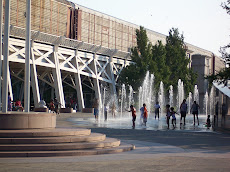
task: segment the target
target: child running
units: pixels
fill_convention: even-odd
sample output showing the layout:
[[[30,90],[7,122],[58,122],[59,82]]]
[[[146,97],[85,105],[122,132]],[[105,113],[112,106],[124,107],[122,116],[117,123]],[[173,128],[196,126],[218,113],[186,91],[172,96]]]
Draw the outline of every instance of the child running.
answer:
[[[166,120],[168,127],[169,130],[169,122],[171,114],[170,111],[170,105],[168,103],[166,106]]]
[[[133,124],[132,128],[134,129],[135,128],[136,114],[136,110],[133,106],[132,104],[130,107],[130,111],[128,112],[132,112],[132,120]]]
[[[172,122],[173,127],[175,130],[176,124],[176,115],[175,117],[176,113],[174,110],[174,107],[171,107],[170,110],[171,110]]]

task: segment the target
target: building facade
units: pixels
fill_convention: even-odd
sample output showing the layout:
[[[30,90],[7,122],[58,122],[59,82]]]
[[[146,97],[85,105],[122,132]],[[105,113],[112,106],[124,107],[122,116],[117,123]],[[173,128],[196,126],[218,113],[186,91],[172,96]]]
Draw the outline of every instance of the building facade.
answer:
[[[58,46],[62,48],[70,49],[74,49],[78,48],[82,52],[86,52],[90,54],[84,57],[84,53],[81,56],[79,65],[82,65],[82,71],[79,73],[75,63],[72,63],[72,57],[70,61],[68,58],[73,56],[73,53],[63,55],[61,52],[57,57],[62,66],[51,74],[48,72],[53,70],[53,66],[47,64],[55,61],[55,58],[45,59],[47,51],[43,50],[39,52],[35,53],[35,59],[38,58],[43,65],[37,64],[38,68],[38,76],[39,80],[40,94],[45,91],[45,84],[50,86],[50,93],[51,97],[57,96],[63,104],[66,99],[74,94],[72,90],[65,86],[61,89],[61,82],[65,85],[75,89],[78,81],[73,81],[73,76],[76,80],[81,81],[83,89],[83,96],[77,100],[82,102],[89,107],[91,106],[91,101],[97,91],[98,93],[100,81],[104,81],[109,83],[113,83],[113,90],[116,81],[122,68],[130,63],[130,48],[136,45],[136,31],[140,26],[131,23],[103,13],[73,3],[65,0],[31,0],[31,28],[34,32],[34,38],[38,32],[43,33],[44,38],[40,39],[34,39],[36,42],[55,45],[59,36],[64,38]],[[187,56],[191,61],[188,67],[192,67],[199,75],[197,83],[201,96],[206,92],[208,86],[203,76],[214,73],[224,67],[222,60],[211,52],[187,43],[186,42]],[[26,35],[21,35],[15,31],[20,32],[26,27],[26,0],[11,0],[10,17],[11,30],[13,30],[10,36],[19,39],[24,39]],[[23,55],[19,53],[13,58],[17,58],[17,61],[11,60],[10,65],[11,72],[15,85],[14,91],[15,98],[21,98],[19,91],[22,86],[18,86],[18,79],[23,82],[23,72],[15,63],[19,62]],[[147,34],[150,41],[154,44],[160,39],[164,45],[166,42],[166,35],[147,29]],[[54,77],[60,75],[59,84],[54,82]],[[71,40],[76,41],[75,47],[70,44]],[[72,75],[74,69],[79,75],[77,76]],[[11,55],[15,55],[14,48],[12,48]],[[97,55],[98,62],[93,61]],[[87,48],[82,48],[81,44],[87,46]],[[79,97],[79,87],[76,90]],[[109,76],[109,70],[113,74]],[[44,99],[49,100],[50,96]],[[102,69],[98,73],[97,69]],[[20,47],[18,50],[23,51]],[[42,53],[44,55],[39,58]],[[95,85],[99,86],[96,89]],[[14,46],[18,48],[19,45]],[[45,63],[41,62],[48,61]]]

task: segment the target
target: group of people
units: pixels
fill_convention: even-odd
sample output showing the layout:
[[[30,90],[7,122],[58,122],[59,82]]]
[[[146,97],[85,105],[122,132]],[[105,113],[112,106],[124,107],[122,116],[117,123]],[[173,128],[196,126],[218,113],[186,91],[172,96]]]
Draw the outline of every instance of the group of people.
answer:
[[[174,107],[170,107],[170,106],[168,103],[166,106],[166,121],[168,129],[169,129],[170,125],[170,119],[172,116],[172,120],[171,122],[174,129],[176,126],[176,114],[179,115],[174,109]],[[188,107],[185,99],[184,99],[180,106],[180,125],[185,124],[183,125],[187,124],[185,122],[186,116],[188,112]],[[197,123],[199,126],[199,122],[198,113],[200,106],[196,103],[198,102],[194,101],[191,107],[191,111],[193,115],[194,121],[193,125],[195,125],[197,119]],[[145,127],[147,122],[148,112],[146,106],[146,104],[143,104],[143,107],[140,108],[141,116],[141,120],[143,125],[144,123]],[[136,110],[132,104],[130,107],[130,111],[128,112],[132,112],[132,116],[133,128],[135,128],[136,114]],[[157,119],[157,117],[159,121],[159,116],[161,108],[158,101],[155,105],[154,107],[155,109],[155,119]],[[210,115],[209,114],[207,120],[206,124],[208,128],[209,127],[211,126]],[[183,120],[183,124],[182,122]]]
[[[166,116],[168,128],[169,128],[169,125],[170,117],[172,117],[172,124],[174,129],[176,126],[176,114],[180,115],[178,114],[178,113],[174,111],[174,107],[171,107],[170,109],[170,105],[166,105]],[[180,106],[180,114],[181,114],[180,119],[180,125],[182,125],[182,120],[184,125],[186,124],[185,122],[186,116],[188,112],[188,107],[185,99],[184,99]],[[193,115],[194,121],[193,125],[195,125],[196,121],[197,118],[197,124],[199,125],[198,111],[200,107],[199,106],[196,101],[194,101],[191,107],[191,111]]]
[[[61,105],[60,101],[59,103],[56,97],[55,99],[51,99],[50,104],[49,102],[49,107],[50,111],[55,112],[53,113],[59,114],[60,113],[59,109],[59,105]]]
[[[180,115],[175,111],[174,107],[170,107],[169,103],[166,106],[166,121],[168,129],[169,129],[170,125],[170,118],[171,120],[172,118],[171,123],[174,129],[176,126],[176,115],[180,116],[180,126],[183,125],[181,124],[186,125],[186,121],[185,121],[187,113],[188,113],[188,106],[186,102],[186,99],[184,99],[179,108]],[[200,125],[198,116],[200,107],[196,101],[194,101],[191,107],[190,111],[193,115],[193,124],[195,127],[195,124]],[[148,117],[148,112],[145,102],[140,109],[141,117],[140,116],[141,124],[142,125],[146,126],[147,121]],[[132,104],[129,111],[128,109],[127,111],[132,113],[132,127],[135,128],[136,114],[137,113],[136,109]],[[100,100],[96,99],[93,104],[95,119],[98,120],[99,110],[99,101]],[[159,119],[161,108],[159,102],[155,102],[157,103],[154,105],[155,113],[155,121],[158,117],[158,121]],[[115,113],[116,109],[115,102],[111,104],[111,112],[113,117],[115,118]],[[208,128],[212,126],[211,125],[210,115],[207,115],[206,125]],[[105,122],[107,119],[108,107],[104,106],[104,112]],[[225,105],[225,103],[222,107],[222,114],[226,114],[227,109]],[[216,107],[216,112],[214,120],[218,117],[218,110]],[[224,120],[225,115],[221,115],[224,117],[222,117]]]
[[[23,107],[21,102],[18,98],[15,102],[13,101],[12,100],[12,99],[10,95],[10,93],[8,93],[8,109],[7,107],[8,111],[23,111]]]
[[[93,105],[94,113],[93,111],[96,121],[98,120],[99,110],[99,103],[100,105],[99,99],[95,99],[93,103]],[[115,113],[116,115],[115,111],[116,113],[116,106],[114,101],[111,106],[111,111],[113,119],[114,118],[116,117]],[[108,108],[105,104],[104,106],[104,110],[103,108],[104,114],[105,121],[107,121]]]

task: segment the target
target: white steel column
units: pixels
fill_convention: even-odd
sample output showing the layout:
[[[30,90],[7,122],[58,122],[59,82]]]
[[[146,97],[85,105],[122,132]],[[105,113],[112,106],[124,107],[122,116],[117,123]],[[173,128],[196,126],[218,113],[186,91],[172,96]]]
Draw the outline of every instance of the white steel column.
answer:
[[[99,99],[101,105],[101,101],[100,97],[101,99],[100,86],[99,79],[98,79],[97,64],[96,52],[95,50],[93,62],[92,69],[96,76],[96,78],[93,78],[94,86],[95,96],[98,100]]]
[[[37,72],[36,67],[34,55],[33,48],[34,44],[34,40],[39,36],[40,32],[39,31],[34,35],[32,36],[31,47],[31,55],[32,65],[30,66],[31,68],[31,84],[33,92],[34,105],[35,107],[39,107],[40,97],[39,87],[38,82]]]
[[[55,65],[55,69],[52,69],[52,71],[54,78],[55,93],[57,100],[61,103],[61,107],[65,108],[65,104],[63,88],[61,74],[59,63],[58,54],[57,55],[58,50],[58,46],[61,42],[63,38],[64,37],[60,37],[57,41],[57,42],[54,46],[53,58]]]
[[[2,112],[7,112],[8,108],[8,81],[9,63],[9,59],[8,61],[9,53],[9,40],[10,26],[9,28],[10,20],[10,0],[6,0],[5,3],[5,14],[4,31],[4,47],[3,70],[3,85],[2,90],[4,90],[2,96]]]
[[[64,109],[65,105],[64,96],[63,89],[61,76],[61,72],[59,66],[59,62],[58,57],[56,52],[53,53],[55,65],[55,69],[52,69],[52,71],[54,78],[55,94],[57,99],[61,104]]]
[[[8,93],[10,93],[11,101],[13,101],[13,94],[12,87],[10,74],[10,70],[9,69],[8,76]]]
[[[109,67],[107,69],[109,70],[108,73],[110,76],[112,83],[110,85],[111,95],[116,95],[116,83],[114,77],[113,64],[114,66],[113,61],[113,57],[117,52],[117,50],[116,50],[110,55],[109,60]]]
[[[31,49],[31,57],[32,61],[31,70],[31,82],[33,93],[34,103],[35,107],[38,107],[39,105],[40,100],[40,96],[38,82],[37,73],[35,61],[34,57],[33,46]]]
[[[75,86],[77,91],[78,107],[81,112],[84,107],[85,109],[84,100],[82,88],[81,77],[79,72],[78,55],[78,49],[76,49],[75,54],[75,66],[77,69],[77,75],[76,73],[74,74],[75,78],[75,82],[76,86]]]
[[[2,88],[1,90],[2,86],[2,80],[1,82],[2,78],[1,80],[2,74],[2,31],[3,15],[3,0],[0,0],[0,112],[2,109]]]
[[[31,41],[30,43],[31,39],[31,0],[27,0],[26,3],[26,39],[25,56],[25,73],[24,96],[24,106],[25,112],[29,112],[30,110],[30,61]]]

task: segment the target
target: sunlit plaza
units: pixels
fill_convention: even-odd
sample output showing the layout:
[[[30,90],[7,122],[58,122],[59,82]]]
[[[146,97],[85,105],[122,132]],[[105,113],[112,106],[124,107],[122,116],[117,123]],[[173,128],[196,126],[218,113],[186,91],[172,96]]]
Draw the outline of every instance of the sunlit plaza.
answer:
[[[189,42],[183,30],[181,35],[177,28],[169,29],[169,35],[155,31],[91,8],[80,5],[77,1],[57,0],[0,0],[0,124],[0,171],[42,171],[47,172],[58,171],[62,172],[75,171],[168,171],[229,171],[230,167],[230,87],[229,78],[221,81],[216,79],[209,83],[209,79],[228,67],[229,61],[224,55],[230,55],[225,51],[221,55]],[[225,3],[220,5],[221,9],[229,11],[229,0]],[[132,9],[129,13],[136,13],[130,3],[128,8]],[[216,42],[213,33],[213,41],[210,36],[210,42]],[[190,24],[198,25],[193,20]],[[156,16],[150,15],[152,20]],[[113,8],[110,3],[109,9]],[[145,16],[143,20],[149,18]]]

